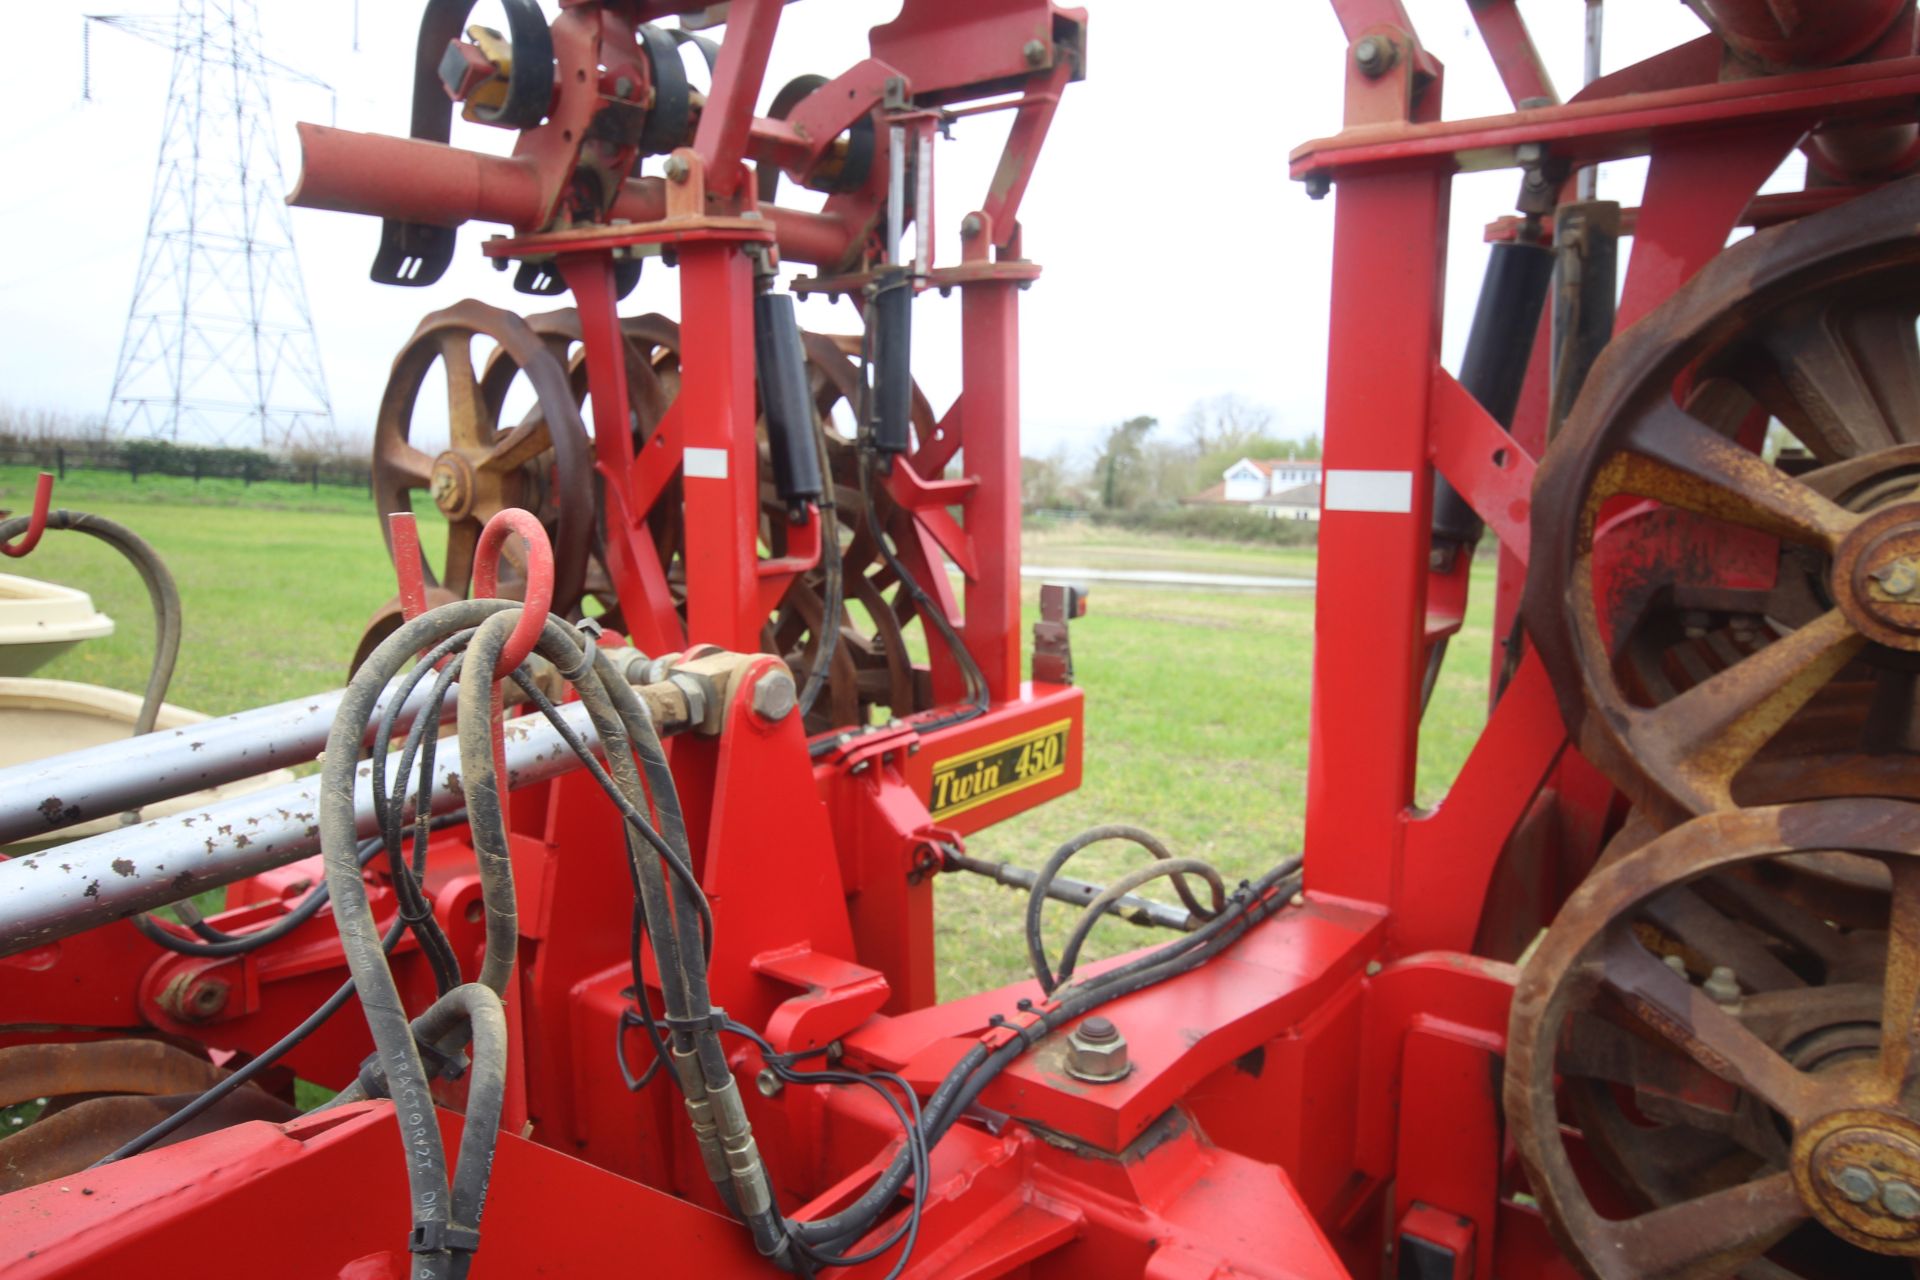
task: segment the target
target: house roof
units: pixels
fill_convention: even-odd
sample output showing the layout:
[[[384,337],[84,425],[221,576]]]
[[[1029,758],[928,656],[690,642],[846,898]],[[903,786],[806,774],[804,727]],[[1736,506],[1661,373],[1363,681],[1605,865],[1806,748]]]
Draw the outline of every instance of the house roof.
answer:
[[[1184,504],[1212,504],[1251,505],[1250,500],[1226,498],[1224,479],[1197,494],[1179,500]]]
[[[1255,500],[1251,505],[1260,506],[1319,507],[1321,501],[1320,486],[1317,482],[1293,487]]]
[[[1272,459],[1260,459],[1246,458],[1239,461],[1252,466],[1265,475],[1270,475],[1274,470],[1282,468],[1303,468],[1317,470],[1322,466],[1319,459],[1276,458]],[[1240,463],[1233,464],[1236,468]]]

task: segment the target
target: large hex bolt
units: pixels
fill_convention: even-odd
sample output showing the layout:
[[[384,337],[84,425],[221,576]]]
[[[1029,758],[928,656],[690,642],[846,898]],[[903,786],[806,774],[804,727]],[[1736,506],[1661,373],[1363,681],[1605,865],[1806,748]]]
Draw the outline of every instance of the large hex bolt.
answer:
[[[1127,1043],[1110,1019],[1100,1016],[1086,1018],[1069,1036],[1065,1065],[1068,1073],[1075,1078],[1090,1083],[1110,1083],[1125,1077],[1130,1069]]]
[[[1881,1185],[1880,1193],[1881,1204],[1891,1216],[1909,1222],[1920,1219],[1920,1191],[1905,1181],[1891,1180]]]
[[[1878,1180],[1867,1170],[1857,1166],[1846,1166],[1832,1175],[1833,1184],[1847,1200],[1857,1204],[1864,1204],[1874,1199],[1879,1190]]]
[[[1363,38],[1354,45],[1353,56],[1357,68],[1368,78],[1377,78],[1393,67],[1397,59],[1397,50],[1392,41],[1383,36],[1371,35]]]
[[[796,690],[790,673],[783,669],[775,669],[765,673],[754,682],[751,697],[751,708],[756,715],[770,722],[777,722],[785,718],[797,705]]]

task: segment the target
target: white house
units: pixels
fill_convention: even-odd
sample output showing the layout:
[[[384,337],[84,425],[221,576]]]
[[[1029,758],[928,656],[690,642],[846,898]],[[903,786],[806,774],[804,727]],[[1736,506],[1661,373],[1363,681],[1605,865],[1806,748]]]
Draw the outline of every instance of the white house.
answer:
[[[1224,470],[1220,483],[1187,500],[1189,504],[1237,506],[1268,518],[1319,520],[1321,464],[1318,460],[1288,458],[1263,460],[1242,458]]]

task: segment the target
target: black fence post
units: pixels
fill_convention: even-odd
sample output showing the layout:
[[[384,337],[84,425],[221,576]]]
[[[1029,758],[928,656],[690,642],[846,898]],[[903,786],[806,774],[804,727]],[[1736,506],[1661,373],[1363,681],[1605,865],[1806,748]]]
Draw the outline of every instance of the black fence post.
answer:
[[[66,457],[64,447],[56,444],[56,460],[58,477],[64,480],[66,476]]]
[[[249,487],[253,481],[253,463],[250,455],[243,458],[242,470],[243,474],[243,487]]]
[[[310,465],[311,489],[317,493],[320,484],[319,477],[319,462],[315,460]]]
[[[200,483],[202,476],[202,455],[195,451],[192,460],[192,479],[196,486]]]

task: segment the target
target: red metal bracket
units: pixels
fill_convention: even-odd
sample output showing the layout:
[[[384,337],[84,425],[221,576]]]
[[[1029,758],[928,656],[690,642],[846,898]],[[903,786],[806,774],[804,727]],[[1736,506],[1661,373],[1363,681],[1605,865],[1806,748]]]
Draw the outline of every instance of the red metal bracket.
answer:
[[[422,553],[415,516],[410,512],[399,512],[388,515],[393,555],[403,619],[411,621],[427,610]]]

